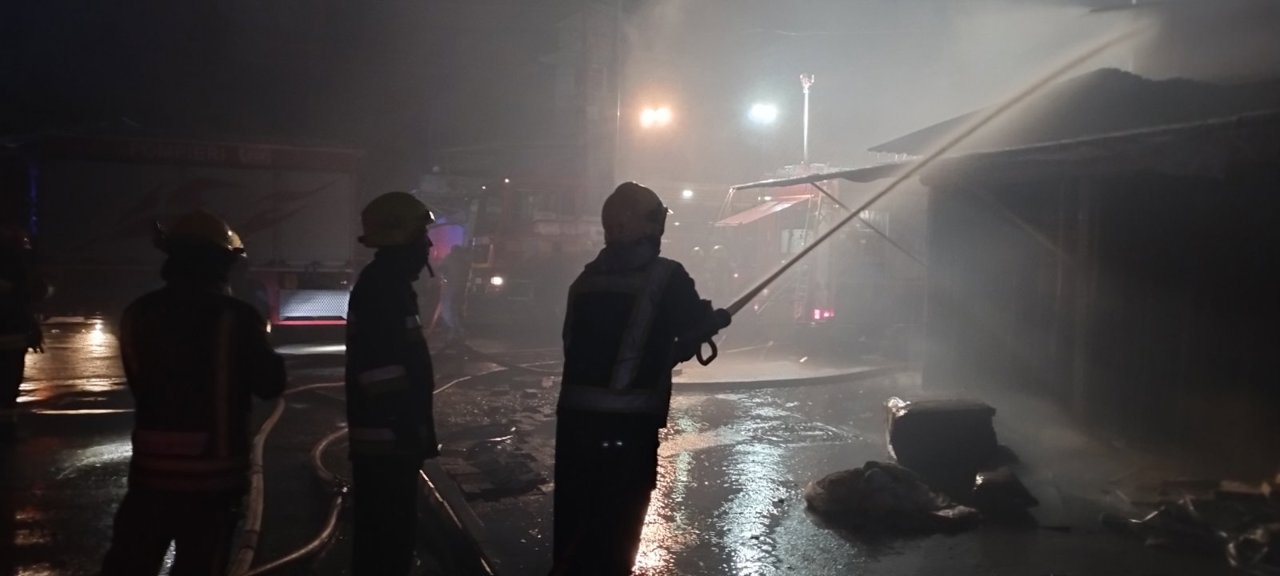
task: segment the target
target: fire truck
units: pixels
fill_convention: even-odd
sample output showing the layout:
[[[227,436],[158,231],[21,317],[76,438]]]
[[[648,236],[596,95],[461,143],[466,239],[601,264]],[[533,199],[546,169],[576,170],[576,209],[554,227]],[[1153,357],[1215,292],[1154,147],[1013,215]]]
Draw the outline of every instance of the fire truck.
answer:
[[[54,289],[44,311],[50,315],[118,315],[133,298],[160,285],[159,267],[163,257],[152,245],[154,226],[195,208],[204,208],[226,219],[245,241],[248,255],[247,273],[233,279],[233,292],[256,306],[276,328],[344,325],[347,298],[357,265],[358,212],[357,174],[362,154],[357,150],[273,145],[239,142],[188,141],[111,137],[47,137],[11,143],[0,156],[0,189],[8,207],[31,233],[41,269]]]
[[[466,280],[465,316],[467,325],[517,325],[551,329],[557,334],[563,316],[568,288],[583,266],[603,245],[603,234],[598,217],[567,216],[542,208],[554,204],[554,194],[536,189],[519,188],[507,182],[478,179],[454,178],[446,185],[438,186],[435,193],[424,193],[423,197],[437,212],[437,223],[428,230],[433,244],[432,266],[442,267],[456,246],[469,247],[470,264]],[[437,282],[427,292],[435,292],[443,287]],[[436,307],[434,301],[422,304],[428,309]]]

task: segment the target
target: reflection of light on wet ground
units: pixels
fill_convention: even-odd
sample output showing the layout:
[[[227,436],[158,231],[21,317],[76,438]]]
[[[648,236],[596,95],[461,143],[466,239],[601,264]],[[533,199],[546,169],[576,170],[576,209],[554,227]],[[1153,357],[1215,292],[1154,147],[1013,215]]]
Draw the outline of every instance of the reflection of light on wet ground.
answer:
[[[84,468],[95,467],[113,463],[127,461],[132,455],[131,439],[126,436],[113,442],[80,450],[67,450],[66,455],[62,460],[64,468],[57,477],[61,479],[72,475]]]
[[[86,340],[91,348],[101,349],[107,345],[112,341],[112,337],[104,331],[103,323],[100,321],[93,323],[87,334]]]
[[[51,380],[27,379],[20,387],[19,403],[39,402],[66,395],[97,394],[103,394],[124,391],[124,384],[120,379],[98,378],[85,378],[83,379]],[[88,397],[84,400],[100,401],[105,399],[101,397]]]
[[[55,571],[51,564],[44,563],[33,565],[20,567],[16,573],[16,576],[59,576],[59,572]]]
[[[43,530],[34,528],[22,528],[14,531],[13,542],[14,546],[23,547],[34,546],[48,544],[52,541],[47,532]]]
[[[289,344],[276,347],[277,352],[283,355],[340,355],[345,354],[345,344],[341,343],[329,343],[325,344]]]
[[[14,516],[15,521],[20,522],[35,522],[41,520],[44,516],[40,509],[33,506],[28,506],[16,512]]]
[[[132,413],[133,409],[33,409],[31,412],[35,414],[50,415],[100,415],[109,414]]]
[[[64,397],[109,394],[123,391],[123,371],[120,365],[117,342],[108,324],[99,319],[77,319],[82,322],[45,323],[45,353],[27,355],[26,380],[22,386],[19,401],[28,404]],[[85,400],[100,403],[104,398],[94,397]]]
[[[13,544],[17,546],[32,546],[50,543],[51,539],[49,533],[40,527],[44,523],[45,517],[42,511],[34,506],[27,506],[15,511],[13,515],[14,523],[18,527],[13,534]]]
[[[650,576],[662,573],[674,573],[674,554],[694,543],[693,528],[687,517],[687,507],[683,505],[691,481],[690,476],[694,463],[693,455],[690,451],[682,450],[669,457],[661,457],[656,489],[652,493],[650,505],[647,511],[641,538],[641,544],[633,569],[636,573]],[[671,428],[676,437],[696,431],[696,423],[685,413],[672,420]]]
[[[735,445],[726,466],[726,476],[738,489],[721,509],[718,520],[725,530],[724,542],[735,565],[734,573],[740,575],[766,574],[770,569],[772,546],[768,538],[770,525],[774,519],[776,503],[786,495],[771,479],[782,477],[783,447],[754,442]]]

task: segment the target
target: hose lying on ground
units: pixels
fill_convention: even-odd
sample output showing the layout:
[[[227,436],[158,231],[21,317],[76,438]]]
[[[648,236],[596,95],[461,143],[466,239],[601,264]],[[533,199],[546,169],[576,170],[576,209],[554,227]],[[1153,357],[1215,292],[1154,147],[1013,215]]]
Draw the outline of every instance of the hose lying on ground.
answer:
[[[335,487],[335,492],[326,521],[319,534],[307,544],[283,557],[249,571],[245,576],[256,576],[268,573],[318,553],[328,544],[334,534],[339,516],[349,492],[349,482],[330,471],[323,464],[323,454],[330,444],[346,436],[349,432],[345,427],[330,434],[321,440],[312,448],[311,455],[312,470],[320,480]]]
[[[269,573],[321,552],[333,537],[341,511],[349,495],[349,481],[330,471],[323,463],[323,455],[330,445],[348,435],[348,429],[344,427],[326,436],[314,445],[310,453],[312,470],[319,480],[333,487],[334,494],[325,523],[318,534],[307,544],[280,558],[250,570],[260,537],[264,499],[262,465],[265,440],[284,411],[285,403],[282,397],[255,437],[254,444],[251,485],[241,546],[234,563],[229,571],[230,576],[257,576]],[[342,387],[343,382],[310,384],[289,390],[285,394],[295,394],[306,391]],[[464,376],[455,379],[436,389],[436,394],[472,377]]]
[[[283,397],[276,400],[273,410],[261,426],[254,438],[251,456],[250,486],[246,501],[246,510],[240,546],[230,565],[228,572],[231,576],[244,576],[252,564],[260,536],[262,519],[264,492],[263,455],[266,439],[282,415],[285,405]]]

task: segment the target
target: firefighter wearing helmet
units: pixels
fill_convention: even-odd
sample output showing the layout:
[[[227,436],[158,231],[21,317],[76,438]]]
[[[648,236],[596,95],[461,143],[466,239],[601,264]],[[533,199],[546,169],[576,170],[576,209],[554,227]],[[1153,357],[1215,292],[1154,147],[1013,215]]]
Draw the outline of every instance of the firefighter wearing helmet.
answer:
[[[43,352],[43,340],[41,328],[35,310],[35,305],[39,295],[30,261],[30,241],[23,229],[16,226],[0,228],[0,435],[7,436],[14,432],[17,413],[17,401],[25,367],[25,356],[28,351]]]
[[[678,262],[658,256],[668,210],[652,190],[632,182],[622,183],[605,201],[602,214],[606,245],[593,262],[587,264],[570,289],[563,332],[565,364],[559,401],[556,444],[554,522],[554,574],[630,575],[651,493],[656,484],[659,429],[666,426],[674,366],[695,356],[700,345],[729,324],[730,315],[700,298],[691,277]]]
[[[347,363],[345,376],[354,503],[353,574],[404,575],[410,573],[416,541],[418,472],[424,459],[438,455],[432,410],[433,372],[413,284],[428,265],[430,244],[426,228],[435,220],[427,206],[407,192],[390,192],[373,199],[361,213],[363,234],[358,241],[376,250],[373,260],[362,270],[350,296],[346,340]]]
[[[286,381],[284,362],[269,344],[264,320],[253,307],[231,296],[227,284],[232,267],[245,257],[241,238],[218,216],[199,210],[181,216],[168,229],[156,224],[155,243],[167,256],[161,271],[165,287],[140,297],[125,310],[119,328],[120,348],[127,384],[136,404],[127,492],[115,516],[113,539],[104,561],[102,575],[158,574],[171,541],[177,549],[172,574],[225,573],[242,500],[249,483],[251,443],[250,416],[253,395],[268,400],[281,395]]]

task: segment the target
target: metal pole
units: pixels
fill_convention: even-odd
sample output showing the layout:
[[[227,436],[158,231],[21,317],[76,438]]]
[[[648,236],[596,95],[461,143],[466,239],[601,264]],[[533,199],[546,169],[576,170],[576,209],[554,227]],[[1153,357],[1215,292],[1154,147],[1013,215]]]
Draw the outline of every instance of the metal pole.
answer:
[[[620,158],[621,154],[620,137],[622,122],[622,75],[623,19],[622,0],[615,0],[615,34],[613,72],[613,78],[615,93],[615,122],[613,144],[613,157],[612,172],[610,182],[616,182],[620,171]]]
[[[800,79],[802,84],[804,97],[803,122],[803,149],[802,164],[807,166],[809,162],[809,101],[810,89],[815,77],[811,74],[801,74]]]

